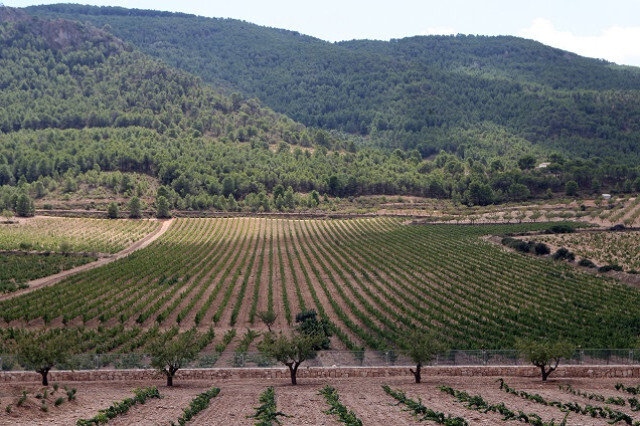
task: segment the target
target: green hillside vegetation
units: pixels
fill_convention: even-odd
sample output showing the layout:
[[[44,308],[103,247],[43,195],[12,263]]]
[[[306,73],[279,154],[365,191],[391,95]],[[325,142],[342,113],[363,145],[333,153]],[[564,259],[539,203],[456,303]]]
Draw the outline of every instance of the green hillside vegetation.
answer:
[[[22,192],[37,200],[47,194],[72,193],[82,184],[99,185],[105,181],[100,172],[123,172],[107,185],[127,197],[144,192],[135,186],[126,173],[146,174],[158,181],[158,192],[170,201],[170,208],[264,211],[330,207],[321,196],[346,197],[375,194],[399,195],[403,194],[453,199],[474,206],[513,200],[518,201],[564,191],[567,181],[577,181],[579,191],[634,191],[640,186],[638,168],[595,159],[583,160],[548,153],[504,126],[489,122],[457,130],[445,145],[432,144],[430,149],[391,150],[386,147],[369,146],[331,128],[306,127],[261,105],[259,101],[206,84],[203,80],[162,63],[129,46],[107,32],[86,24],[60,19],[34,18],[17,9],[1,8],[0,21],[0,102],[7,107],[0,110],[0,210],[15,208]],[[298,35],[299,39],[327,50],[334,45]],[[543,156],[553,162],[546,170],[533,169]],[[438,148],[451,148],[458,143],[457,153],[442,152],[426,158]],[[300,95],[307,105],[321,106],[312,96]],[[388,128],[380,140],[396,141]],[[291,33],[269,29],[289,41]],[[354,92],[346,92],[351,100],[363,99]],[[149,24],[142,18],[139,33]],[[297,90],[280,88],[275,91],[293,93]],[[241,49],[234,56],[239,60],[245,55]],[[343,93],[333,98],[338,106]],[[234,21],[219,21],[234,26]],[[266,30],[246,24],[247,28]]]
[[[147,53],[199,76],[208,82],[258,98],[267,105],[309,126],[339,130],[369,136],[374,143],[390,148],[417,149],[426,157],[443,149],[466,156],[505,155],[492,146],[476,147],[479,132],[502,138],[503,133],[520,138],[524,142],[511,152],[557,152],[573,157],[615,157],[616,162],[636,163],[640,152],[637,141],[640,136],[640,70],[632,67],[621,67],[604,61],[585,58],[532,41],[513,37],[449,36],[414,37],[387,42],[366,40],[330,43],[294,32],[263,27],[236,20],[207,18],[190,15],[119,8],[70,5],[51,5],[27,8],[31,12],[48,16],[60,16],[107,26],[108,30]]]

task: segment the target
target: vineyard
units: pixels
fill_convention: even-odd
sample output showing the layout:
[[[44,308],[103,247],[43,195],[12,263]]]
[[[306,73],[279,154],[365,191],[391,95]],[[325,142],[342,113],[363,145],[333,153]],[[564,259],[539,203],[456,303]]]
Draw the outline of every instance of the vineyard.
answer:
[[[270,310],[277,314],[275,330],[290,328],[297,312],[313,308],[333,325],[333,349],[389,349],[404,345],[401,335],[409,328],[422,327],[437,330],[453,349],[512,348],[518,336],[566,338],[578,346],[598,348],[632,347],[639,320],[634,313],[640,299],[638,291],[610,279],[583,273],[564,263],[514,254],[482,239],[484,235],[540,229],[549,224],[464,226],[446,225],[410,226],[395,218],[340,220],[302,220],[236,217],[204,219],[176,219],[164,235],[147,247],[111,264],[70,277],[56,285],[0,302],[1,327],[68,326],[68,331],[84,336],[77,350],[87,352],[133,352],[141,350],[149,337],[160,328],[178,325],[183,329],[198,327],[205,337],[210,327],[215,327],[215,344],[219,344],[226,330],[263,327],[256,313]],[[243,335],[239,332],[232,346],[239,345]]]
[[[230,379],[182,381],[180,387],[173,388],[161,386],[151,380],[133,382],[78,382],[55,384],[46,388],[22,384],[0,384],[0,425],[23,425],[40,424],[57,425],[130,424],[249,425],[260,424],[307,425],[311,424],[356,426],[385,424],[394,425],[438,424],[448,426],[514,424],[528,424],[536,426],[558,426],[637,425],[640,418],[635,394],[629,394],[628,389],[635,389],[638,384],[627,379],[624,384],[615,379],[560,379],[555,383],[542,384],[529,378],[513,377],[430,377],[425,384],[409,384],[409,377],[305,379],[303,384],[294,387],[276,379]]]
[[[566,247],[581,257],[587,258],[601,265],[608,264],[613,264],[621,266],[625,271],[640,270],[640,232],[636,231],[616,232],[584,232],[573,234],[544,235],[536,236],[535,240],[556,246]]]
[[[158,221],[142,220],[135,221],[125,220],[110,220],[75,218],[36,217],[22,220],[14,224],[0,224],[0,250],[60,251],[64,247],[65,251],[80,252],[115,253],[121,250],[150,233],[159,226]]]
[[[69,269],[95,260],[96,258],[88,256],[71,256],[59,254],[28,254],[18,253],[16,254],[0,254],[0,293],[7,293],[18,289],[27,285],[26,282],[35,279],[55,274],[61,271]]]

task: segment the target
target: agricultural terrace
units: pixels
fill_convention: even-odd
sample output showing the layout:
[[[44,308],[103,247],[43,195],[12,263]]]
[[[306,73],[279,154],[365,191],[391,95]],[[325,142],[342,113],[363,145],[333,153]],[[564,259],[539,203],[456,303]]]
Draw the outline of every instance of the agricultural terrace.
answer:
[[[640,232],[636,231],[614,232],[593,231],[571,234],[566,234],[544,235],[536,236],[535,240],[549,244],[558,247],[565,247],[582,257],[588,258],[600,265],[605,265],[616,264],[623,267],[625,271],[636,270],[640,270]]]
[[[15,224],[0,224],[0,250],[60,251],[64,244],[66,251],[79,252],[114,253],[122,250],[132,243],[142,238],[153,231],[159,226],[159,222],[152,220],[115,220],[76,218],[33,217],[35,218],[21,219]]]
[[[333,349],[355,349],[362,346],[380,350],[404,344],[400,338],[407,328],[419,326],[438,330],[455,349],[513,348],[518,336],[565,338],[584,348],[630,348],[637,338],[639,292],[612,279],[584,273],[563,262],[529,257],[511,252],[482,239],[483,235],[541,229],[549,224],[463,226],[449,225],[407,225],[395,218],[340,220],[303,220],[236,217],[232,218],[176,219],[167,232],[149,246],[115,262],[69,278],[56,285],[0,302],[0,326],[59,326],[63,324],[85,326],[84,333],[93,333],[103,350],[124,351],[137,348],[133,339],[155,326],[208,329],[263,328],[256,312],[272,310],[278,315],[275,329],[286,329],[295,323],[295,313],[312,308],[334,325]],[[98,334],[109,334],[101,341]]]

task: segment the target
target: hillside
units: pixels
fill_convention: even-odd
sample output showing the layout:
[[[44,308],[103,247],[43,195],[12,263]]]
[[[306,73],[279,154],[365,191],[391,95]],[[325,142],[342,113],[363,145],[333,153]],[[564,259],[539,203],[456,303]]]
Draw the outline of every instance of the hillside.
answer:
[[[350,191],[368,193],[419,193],[428,187],[427,177],[417,172],[418,163],[373,151],[342,155],[332,151],[342,149],[346,141],[321,130],[310,130],[286,117],[260,105],[257,101],[222,94],[196,77],[170,67],[129,48],[123,42],[106,32],[89,25],[61,19],[54,20],[35,18],[19,10],[2,7],[0,15],[0,103],[4,106],[0,112],[0,210],[15,207],[18,191],[26,191],[38,199],[54,191],[69,195],[81,187],[102,186],[128,197],[145,195],[148,183],[136,176],[104,173],[113,172],[145,174],[157,179],[174,207],[182,209],[238,209],[235,200],[249,198],[251,208],[270,209],[269,202],[306,203],[307,199],[292,200],[285,189],[308,192],[314,190],[341,195],[349,182],[353,182]],[[277,187],[282,188],[280,200],[265,198]]]
[[[134,195],[143,199],[143,208],[152,209],[157,194],[164,195],[172,207],[180,210],[279,211],[319,209],[335,211],[335,198],[374,195],[408,195],[452,199],[472,206],[545,197],[564,191],[568,182],[578,182],[576,195],[601,191],[630,192],[640,189],[639,169],[599,159],[584,160],[553,154],[504,126],[486,121],[466,128],[443,125],[425,133],[419,149],[392,151],[364,143],[351,136],[328,129],[310,128],[261,105],[261,101],[244,97],[147,56],[102,28],[58,18],[37,18],[15,9],[3,8],[0,17],[0,102],[7,107],[0,111],[0,209],[14,209],[22,191],[33,197],[37,208],[104,209],[113,200],[123,208]],[[409,133],[388,128],[364,137],[383,145],[392,140],[405,140]],[[364,102],[367,98],[341,91],[325,101],[340,106],[340,96]],[[412,107],[402,97],[390,103],[382,97],[378,101],[390,109]],[[331,55],[332,44],[297,35],[306,44],[318,44]],[[319,107],[323,104],[305,95],[300,98],[306,109]],[[545,169],[535,169],[535,165],[547,156],[552,163]],[[269,30],[289,41],[291,33]],[[457,153],[436,152],[443,147]],[[626,159],[633,158],[632,144]],[[283,87],[280,93],[296,93]],[[352,200],[354,208],[361,208],[357,200]],[[357,107],[346,110],[359,114]]]
[[[127,9],[70,5],[28,7],[29,12],[47,16],[62,16],[103,26],[146,53],[202,77],[205,81],[258,98],[267,105],[307,125],[368,136],[378,146],[407,149],[418,148],[424,157],[443,149],[473,158],[509,156],[496,141],[509,137],[519,140],[518,151],[543,155],[552,151],[581,158],[608,157],[610,161],[636,164],[640,151],[640,70],[632,67],[621,67],[604,61],[585,58],[532,41],[511,37],[440,36],[416,37],[389,41],[357,41],[330,43],[294,32],[263,27],[235,20],[202,18],[190,15]]]

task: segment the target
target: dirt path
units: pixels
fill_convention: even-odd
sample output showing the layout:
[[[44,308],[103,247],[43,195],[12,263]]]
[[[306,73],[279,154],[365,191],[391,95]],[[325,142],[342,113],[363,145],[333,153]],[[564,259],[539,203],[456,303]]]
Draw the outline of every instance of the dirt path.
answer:
[[[165,233],[173,223],[174,219],[164,220],[160,227],[146,236],[131,245],[123,250],[111,256],[101,258],[94,262],[82,265],[78,267],[63,271],[57,274],[33,280],[28,283],[29,287],[18,291],[2,295],[0,295],[0,301],[14,298],[34,291],[40,288],[51,286],[56,284],[66,278],[77,274],[86,271],[100,267],[125,257],[136,251],[140,250],[148,246],[155,241]]]

